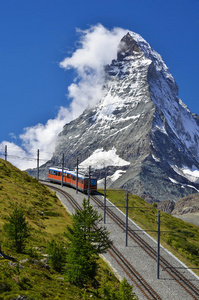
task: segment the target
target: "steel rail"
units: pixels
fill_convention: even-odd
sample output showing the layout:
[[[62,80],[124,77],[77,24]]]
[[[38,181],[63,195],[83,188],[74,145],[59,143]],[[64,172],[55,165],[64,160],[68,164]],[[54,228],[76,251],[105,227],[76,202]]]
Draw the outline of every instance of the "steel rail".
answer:
[[[160,264],[173,279],[174,279],[194,298],[192,299],[198,300],[199,298],[199,292],[198,288],[194,285],[182,274],[169,263],[166,259],[161,256],[160,257]],[[154,249],[142,238],[131,228],[129,228],[129,236],[151,257],[155,260],[157,259],[157,253],[155,249]],[[126,225],[124,221],[115,214],[110,208],[111,207],[106,207],[107,214],[108,214],[110,218],[120,226],[123,230],[126,229]],[[103,202],[96,196],[92,196],[92,199],[103,211],[104,207]],[[165,269],[165,265],[167,269]]]
[[[142,292],[146,297],[148,299],[154,299],[161,300],[160,296],[154,291],[151,287],[144,279],[135,269],[126,259],[118,249],[114,246],[112,246],[111,249],[113,251],[108,250],[108,251],[111,255],[118,263],[120,266],[126,273],[129,277],[136,285]],[[120,258],[120,261],[117,259]],[[116,254],[116,258],[115,256]]]

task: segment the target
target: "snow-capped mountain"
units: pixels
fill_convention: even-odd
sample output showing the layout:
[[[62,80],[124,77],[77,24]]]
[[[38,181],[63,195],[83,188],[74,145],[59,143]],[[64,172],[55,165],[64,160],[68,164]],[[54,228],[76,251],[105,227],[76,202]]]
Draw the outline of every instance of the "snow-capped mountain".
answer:
[[[176,200],[191,193],[197,192],[199,188],[199,127],[198,116],[191,113],[187,107],[178,97],[178,87],[168,68],[160,56],[142,37],[130,31],[122,39],[118,47],[117,59],[113,60],[110,65],[105,66],[105,75],[103,87],[103,95],[100,101],[94,108],[86,110],[76,119],[65,125],[59,136],[55,153],[50,163],[57,165],[61,164],[62,154],[65,153],[65,167],[75,168],[77,156],[83,168],[91,165],[99,179],[103,179],[107,171],[109,187],[127,189],[149,201]]]

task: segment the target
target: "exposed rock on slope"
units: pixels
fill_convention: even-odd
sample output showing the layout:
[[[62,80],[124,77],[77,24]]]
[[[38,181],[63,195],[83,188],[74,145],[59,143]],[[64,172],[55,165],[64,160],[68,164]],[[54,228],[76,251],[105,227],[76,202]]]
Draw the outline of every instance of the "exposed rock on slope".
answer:
[[[197,193],[198,194],[189,195],[181,199],[180,199],[176,202],[174,210],[173,209],[172,214],[177,215],[183,215],[183,214],[199,212],[199,194]]]
[[[175,202],[173,201],[166,200],[168,201],[162,201],[158,203],[157,208],[162,211],[170,214],[174,210],[175,204]]]
[[[181,219],[187,222],[192,223],[199,226],[199,194],[197,193],[198,194],[193,194],[178,200],[175,204],[175,207],[173,211],[172,210],[172,215]]]

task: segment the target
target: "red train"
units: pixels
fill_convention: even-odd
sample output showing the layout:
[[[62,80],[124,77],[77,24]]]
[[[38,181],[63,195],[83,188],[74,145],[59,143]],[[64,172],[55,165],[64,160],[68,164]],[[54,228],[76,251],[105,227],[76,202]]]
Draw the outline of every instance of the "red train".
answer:
[[[69,186],[77,188],[76,187],[77,179],[77,175],[75,171],[71,171],[67,170],[64,169],[63,174],[63,184]],[[49,168],[48,178],[50,181],[51,182],[61,183],[62,181],[62,169],[54,167],[50,167],[52,168]],[[88,175],[84,175],[80,173],[78,173],[78,190],[83,191],[81,192],[87,193],[89,188],[89,177]],[[95,177],[91,177],[90,180],[90,191],[91,193],[95,193],[97,190],[97,178]]]

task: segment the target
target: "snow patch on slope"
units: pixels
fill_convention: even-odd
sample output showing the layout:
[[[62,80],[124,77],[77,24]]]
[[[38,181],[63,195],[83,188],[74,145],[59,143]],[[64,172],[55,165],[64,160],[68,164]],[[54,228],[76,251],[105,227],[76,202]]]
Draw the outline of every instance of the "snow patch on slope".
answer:
[[[104,168],[108,166],[122,166],[129,165],[130,163],[119,157],[116,153],[116,149],[114,148],[108,151],[104,151],[103,148],[102,148],[95,150],[90,157],[89,157],[80,164],[80,168],[86,168],[90,166],[95,169],[100,169]]]
[[[184,166],[181,168],[179,168],[179,167],[175,165],[171,165],[171,166],[176,173],[186,178],[190,181],[195,183],[199,183],[199,170],[194,166],[193,165],[191,169],[189,168],[190,167]]]
[[[152,158],[157,162],[161,162],[160,158],[158,158],[153,154],[152,153]]]
[[[117,170],[113,175],[109,176],[107,176],[106,180],[107,182],[108,187],[110,185],[125,173],[127,172],[122,170]],[[104,178],[100,180],[98,180],[98,186],[99,188],[103,188],[105,179]]]
[[[195,192],[199,192],[199,190],[195,187],[191,185],[181,183],[169,177],[169,179],[172,183],[177,184],[181,186],[181,188],[189,187],[195,190],[197,191]]]

